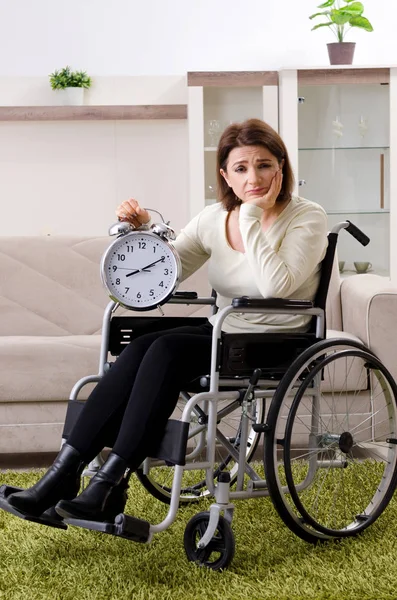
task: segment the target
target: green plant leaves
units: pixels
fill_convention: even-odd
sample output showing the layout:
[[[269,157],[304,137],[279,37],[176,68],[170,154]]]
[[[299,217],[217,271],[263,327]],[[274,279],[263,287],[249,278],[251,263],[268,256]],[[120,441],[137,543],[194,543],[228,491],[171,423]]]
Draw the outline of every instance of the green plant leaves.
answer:
[[[369,21],[365,17],[359,16],[355,16],[350,19],[349,24],[353,27],[357,27],[365,29],[367,31],[371,32],[373,31],[373,27]]]
[[[85,71],[72,71],[70,67],[66,66],[65,68],[55,71],[49,75],[50,83],[53,90],[62,89],[69,87],[78,87],[89,88],[92,82],[90,78]]]
[[[340,10],[332,10],[331,13],[330,17],[333,23],[337,25],[343,25],[349,22],[350,19],[352,15],[350,13],[342,12],[338,11]]]
[[[331,22],[327,22],[329,23],[323,23],[315,25],[311,30],[312,31],[313,31],[320,28],[321,27],[330,27],[334,24]]]
[[[335,1],[336,0],[327,0],[327,1],[317,7],[318,8],[326,8],[334,5]]]
[[[334,0],[326,0],[325,2],[318,6],[318,8],[330,8],[330,10],[315,13],[308,18],[311,19],[318,17],[324,17],[328,20],[313,27],[312,30],[313,31],[322,27],[329,27],[336,26],[333,30],[339,41],[342,42],[345,34],[345,25],[349,24],[352,27],[356,27],[361,28],[367,31],[373,31],[373,28],[370,22],[364,17],[362,15],[364,11],[364,6],[362,2],[355,0],[343,0],[346,4],[342,6]],[[335,4],[337,8],[332,8]]]
[[[335,9],[331,10],[330,18],[334,23],[338,25],[342,25],[348,23],[352,17],[360,16],[364,10],[364,8],[361,2],[354,2],[348,6],[339,9]]]
[[[351,2],[349,5],[341,8],[340,11],[349,13],[357,15],[361,15],[364,11],[364,7],[362,3],[360,2]]]
[[[322,12],[319,12],[314,14],[309,17],[309,19],[312,19],[318,16],[328,16],[330,15],[330,11],[326,11]]]

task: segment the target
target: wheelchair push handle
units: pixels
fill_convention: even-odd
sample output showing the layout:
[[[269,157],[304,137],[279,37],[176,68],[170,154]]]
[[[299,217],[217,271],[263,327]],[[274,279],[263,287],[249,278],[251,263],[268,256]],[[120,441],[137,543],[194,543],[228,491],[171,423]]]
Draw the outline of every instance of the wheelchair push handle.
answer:
[[[343,228],[354,237],[358,241],[364,246],[368,245],[371,239],[361,230],[349,220],[346,220],[335,225],[332,229],[329,235],[329,239],[335,237],[335,245],[339,233]]]
[[[344,229],[348,232],[358,241],[364,246],[368,245],[370,241],[370,238],[354,224],[351,221],[347,220],[348,226]]]

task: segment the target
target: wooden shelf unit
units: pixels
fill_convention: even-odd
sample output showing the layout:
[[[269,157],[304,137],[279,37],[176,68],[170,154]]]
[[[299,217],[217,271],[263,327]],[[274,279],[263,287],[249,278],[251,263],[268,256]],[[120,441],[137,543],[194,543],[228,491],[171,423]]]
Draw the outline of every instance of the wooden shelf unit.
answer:
[[[256,72],[242,71],[240,72],[188,72],[187,77],[188,86],[212,87],[237,87],[274,86],[278,85],[278,71],[264,71]]]
[[[67,121],[90,120],[134,120],[187,119],[187,105],[182,104],[180,105],[111,105],[55,106],[0,106],[0,121]]]

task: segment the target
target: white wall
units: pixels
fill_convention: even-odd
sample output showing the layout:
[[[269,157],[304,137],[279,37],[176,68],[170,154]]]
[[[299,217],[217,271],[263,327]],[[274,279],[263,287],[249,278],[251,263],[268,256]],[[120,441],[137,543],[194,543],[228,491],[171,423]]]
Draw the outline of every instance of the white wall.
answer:
[[[0,235],[106,235],[110,224],[116,220],[115,209],[119,203],[132,196],[139,200],[143,206],[159,210],[178,232],[188,218],[188,144],[186,120],[125,121],[0,121]],[[187,102],[186,76],[163,77],[98,77],[94,87],[87,92],[86,104],[183,104]],[[0,105],[45,105],[57,103],[56,95],[51,89],[45,77],[15,77],[0,77]]]
[[[89,235],[107,235],[108,227],[116,221],[115,208],[121,201],[133,196],[144,206],[159,210],[178,231],[188,220],[188,188],[187,129],[185,121],[162,121],[94,122],[80,121],[76,122],[41,122],[0,124],[0,135],[8,141],[0,146],[0,235],[56,235],[60,234]]]
[[[55,68],[68,64],[88,70],[92,75],[139,75],[182,74],[190,70],[263,70],[285,66],[323,65],[328,63],[326,43],[335,39],[326,27],[311,33],[312,22],[307,17],[315,12],[320,0],[115,0],[0,0],[0,75],[37,76],[46,75]],[[397,15],[397,3],[393,0],[365,0],[365,14],[373,24],[375,31],[370,33],[356,29],[351,31],[347,41],[357,41],[355,63],[360,64],[397,64],[397,45],[395,41],[395,23]]]
[[[204,70],[265,70],[291,66],[328,65],[326,42],[334,40],[329,30],[312,31],[308,15],[316,11],[317,0],[285,0],[281,2],[266,0],[119,0],[21,0],[0,0],[0,105],[53,105],[55,96],[48,83],[48,73],[67,64],[77,69],[85,69],[94,79],[93,87],[86,93],[86,104],[159,104],[187,102],[186,72]],[[187,123],[183,121],[125,122],[0,122],[0,235],[84,234],[105,236],[117,203],[133,195],[145,204],[161,210],[177,230],[185,223],[188,213]],[[354,29],[348,38],[357,42],[355,64],[397,64],[397,44],[393,44],[395,34],[393,29],[397,8],[382,0],[365,0],[366,14],[376,28],[374,34]]]

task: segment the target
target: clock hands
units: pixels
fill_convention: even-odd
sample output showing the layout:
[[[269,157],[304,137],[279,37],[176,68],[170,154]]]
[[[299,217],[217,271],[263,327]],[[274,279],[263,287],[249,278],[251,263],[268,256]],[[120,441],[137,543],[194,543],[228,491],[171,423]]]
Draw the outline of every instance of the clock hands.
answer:
[[[125,277],[129,277],[135,274],[140,272],[140,269],[137,269],[133,271],[125,275],[127,276]]]
[[[149,272],[146,270],[153,266],[159,262],[163,262],[165,258],[164,256],[159,259],[151,263],[140,269],[136,269],[133,271],[127,274],[126,277],[129,277],[140,272]]]
[[[144,270],[149,268],[153,266],[159,262],[164,262],[165,258],[163,255],[161,258],[153,262],[146,266],[142,269],[140,270]]]
[[[136,274],[140,272],[150,272],[146,267],[142,269],[137,269],[127,274],[126,273],[126,277],[129,277]]]

